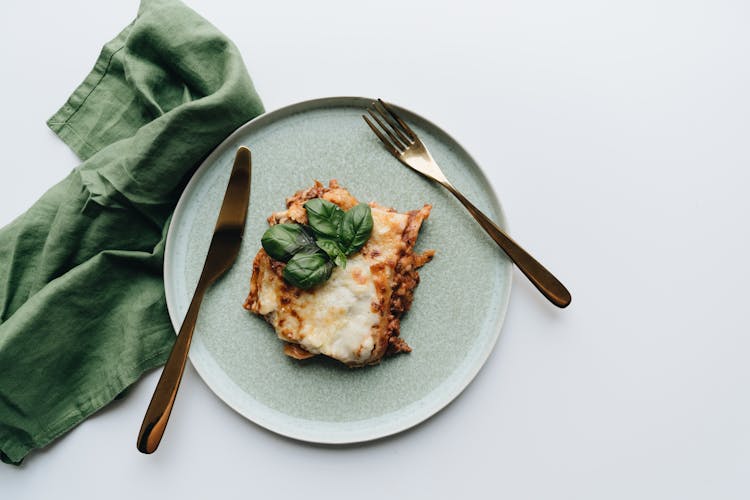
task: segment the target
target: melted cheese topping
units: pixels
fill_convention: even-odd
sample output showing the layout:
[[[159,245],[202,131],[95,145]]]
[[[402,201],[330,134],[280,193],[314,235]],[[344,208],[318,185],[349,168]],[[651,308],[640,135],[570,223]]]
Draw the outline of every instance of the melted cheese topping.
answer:
[[[403,244],[401,237],[408,221],[408,215],[399,213],[387,211],[376,207],[372,207],[371,211],[373,219],[373,229],[370,238],[361,252],[367,254],[373,260],[380,262],[386,262],[394,268],[399,251]]]
[[[371,304],[377,301],[377,295],[370,270],[370,266],[362,256],[358,255],[354,258],[350,258],[345,269],[336,268],[327,282],[312,293],[301,296],[295,305],[297,313],[301,318],[300,326],[295,339],[305,350],[316,354],[321,353],[335,358],[347,363],[362,363],[368,359],[374,347],[373,328],[378,328],[380,316],[372,310]]]

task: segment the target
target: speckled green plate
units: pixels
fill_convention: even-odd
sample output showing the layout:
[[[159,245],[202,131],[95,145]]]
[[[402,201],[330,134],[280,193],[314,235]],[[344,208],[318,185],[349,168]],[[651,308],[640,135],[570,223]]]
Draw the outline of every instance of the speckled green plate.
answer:
[[[448,404],[469,384],[491,352],[502,325],[511,287],[511,262],[446,190],[405,168],[387,153],[360,117],[372,100],[347,96],[301,102],[263,115],[240,127],[212,152],[195,174],[180,199],[168,233],[165,263],[165,285],[169,314],[177,331],[184,317],[203,264],[237,147],[243,144],[252,150],[252,191],[242,249],[235,266],[212,287],[203,301],[190,354],[191,362],[207,384],[228,405],[257,424],[285,436],[317,443],[349,443],[370,440],[393,434],[420,423]],[[420,271],[421,277],[412,308],[402,319],[401,336],[414,348],[412,353],[384,359],[380,365],[354,370],[322,356],[303,362],[286,357],[272,327],[241,308],[249,289],[252,259],[258,250],[268,214],[283,209],[286,197],[318,180],[335,179],[361,201],[374,201],[404,211],[432,204],[432,214],[421,230],[417,249],[436,249],[436,257]],[[505,221],[497,199],[477,164],[457,142],[428,120],[401,108],[397,108],[428,146],[449,179],[481,209],[504,227]]]

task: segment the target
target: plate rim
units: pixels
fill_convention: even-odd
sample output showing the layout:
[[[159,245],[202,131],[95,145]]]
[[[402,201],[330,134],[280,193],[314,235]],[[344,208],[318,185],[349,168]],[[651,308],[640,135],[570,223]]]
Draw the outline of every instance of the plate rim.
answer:
[[[188,355],[191,364],[202,380],[215,395],[229,407],[257,426],[285,437],[309,443],[324,444],[351,444],[367,442],[397,434],[422,423],[441,411],[457,398],[475,378],[495,348],[505,321],[513,279],[512,264],[506,260],[507,280],[491,338],[486,349],[482,352],[476,362],[453,388],[433,404],[423,406],[422,410],[389,427],[362,431],[358,434],[354,431],[338,435],[327,434],[303,427],[291,428],[269,422],[263,415],[250,415],[229,400],[218,382],[211,381],[203,366],[194,359],[195,349],[191,348]],[[176,336],[183,320],[177,316],[175,301],[169,301],[175,294],[170,266],[170,257],[174,252],[176,223],[185,210],[189,193],[195,188],[202,173],[210,167],[227,146],[248,129],[263,126],[264,122],[271,122],[299,112],[330,107],[362,107],[363,113],[367,106],[376,99],[358,96],[330,96],[295,102],[264,113],[239,126],[214,148],[195,170],[182,192],[171,217],[164,248],[163,278],[166,306]],[[398,112],[416,117],[447,138],[458,147],[459,153],[467,158],[475,165],[482,182],[489,188],[490,202],[494,211],[500,215],[499,225],[508,231],[507,218],[493,186],[480,164],[472,156],[454,137],[430,120],[408,109],[388,101]],[[268,407],[272,412],[279,413],[293,420],[308,422],[315,421],[292,416]],[[193,339],[193,347],[199,347],[198,339]],[[428,398],[431,392],[417,402]],[[440,389],[440,385],[433,390]]]

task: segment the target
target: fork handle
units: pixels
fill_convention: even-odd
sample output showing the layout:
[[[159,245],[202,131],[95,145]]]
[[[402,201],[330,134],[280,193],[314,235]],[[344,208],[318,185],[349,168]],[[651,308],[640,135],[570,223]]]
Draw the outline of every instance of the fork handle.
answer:
[[[449,183],[442,184],[460,201],[483,228],[541,293],[552,303],[561,308],[567,307],[571,301],[571,294],[559,280],[511,238]]]

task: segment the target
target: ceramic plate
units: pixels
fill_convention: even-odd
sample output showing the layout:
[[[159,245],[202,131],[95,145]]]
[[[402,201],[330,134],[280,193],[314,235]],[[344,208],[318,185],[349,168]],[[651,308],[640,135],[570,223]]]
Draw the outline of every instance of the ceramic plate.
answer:
[[[249,211],[241,252],[233,268],[208,291],[201,309],[190,353],[192,364],[210,388],[231,407],[260,426],[292,438],[319,443],[351,443],[375,439],[402,431],[427,419],[453,400],[472,380],[491,352],[501,328],[511,288],[511,263],[460,204],[446,190],[406,168],[388,154],[360,117],[372,99],[337,97],[302,102],[263,115],[242,126],[216,148],[195,173],[179,201],[168,234],[165,263],[165,285],[168,308],[174,328],[178,331],[203,265],[237,147],[244,145],[252,150],[252,184]],[[354,370],[322,356],[303,363],[285,356],[273,329],[261,319],[243,309],[242,304],[248,292],[252,263],[271,212],[285,209],[284,198],[316,181],[335,179],[361,201],[375,201],[403,212],[430,203],[434,207],[419,236],[417,250],[436,249],[435,259],[420,271],[421,278],[411,310],[402,319],[401,334],[414,352],[384,359],[379,365]],[[449,179],[482,210],[502,226],[506,225],[498,200],[477,164],[455,140],[429,121],[403,108],[397,108],[427,145]]]

